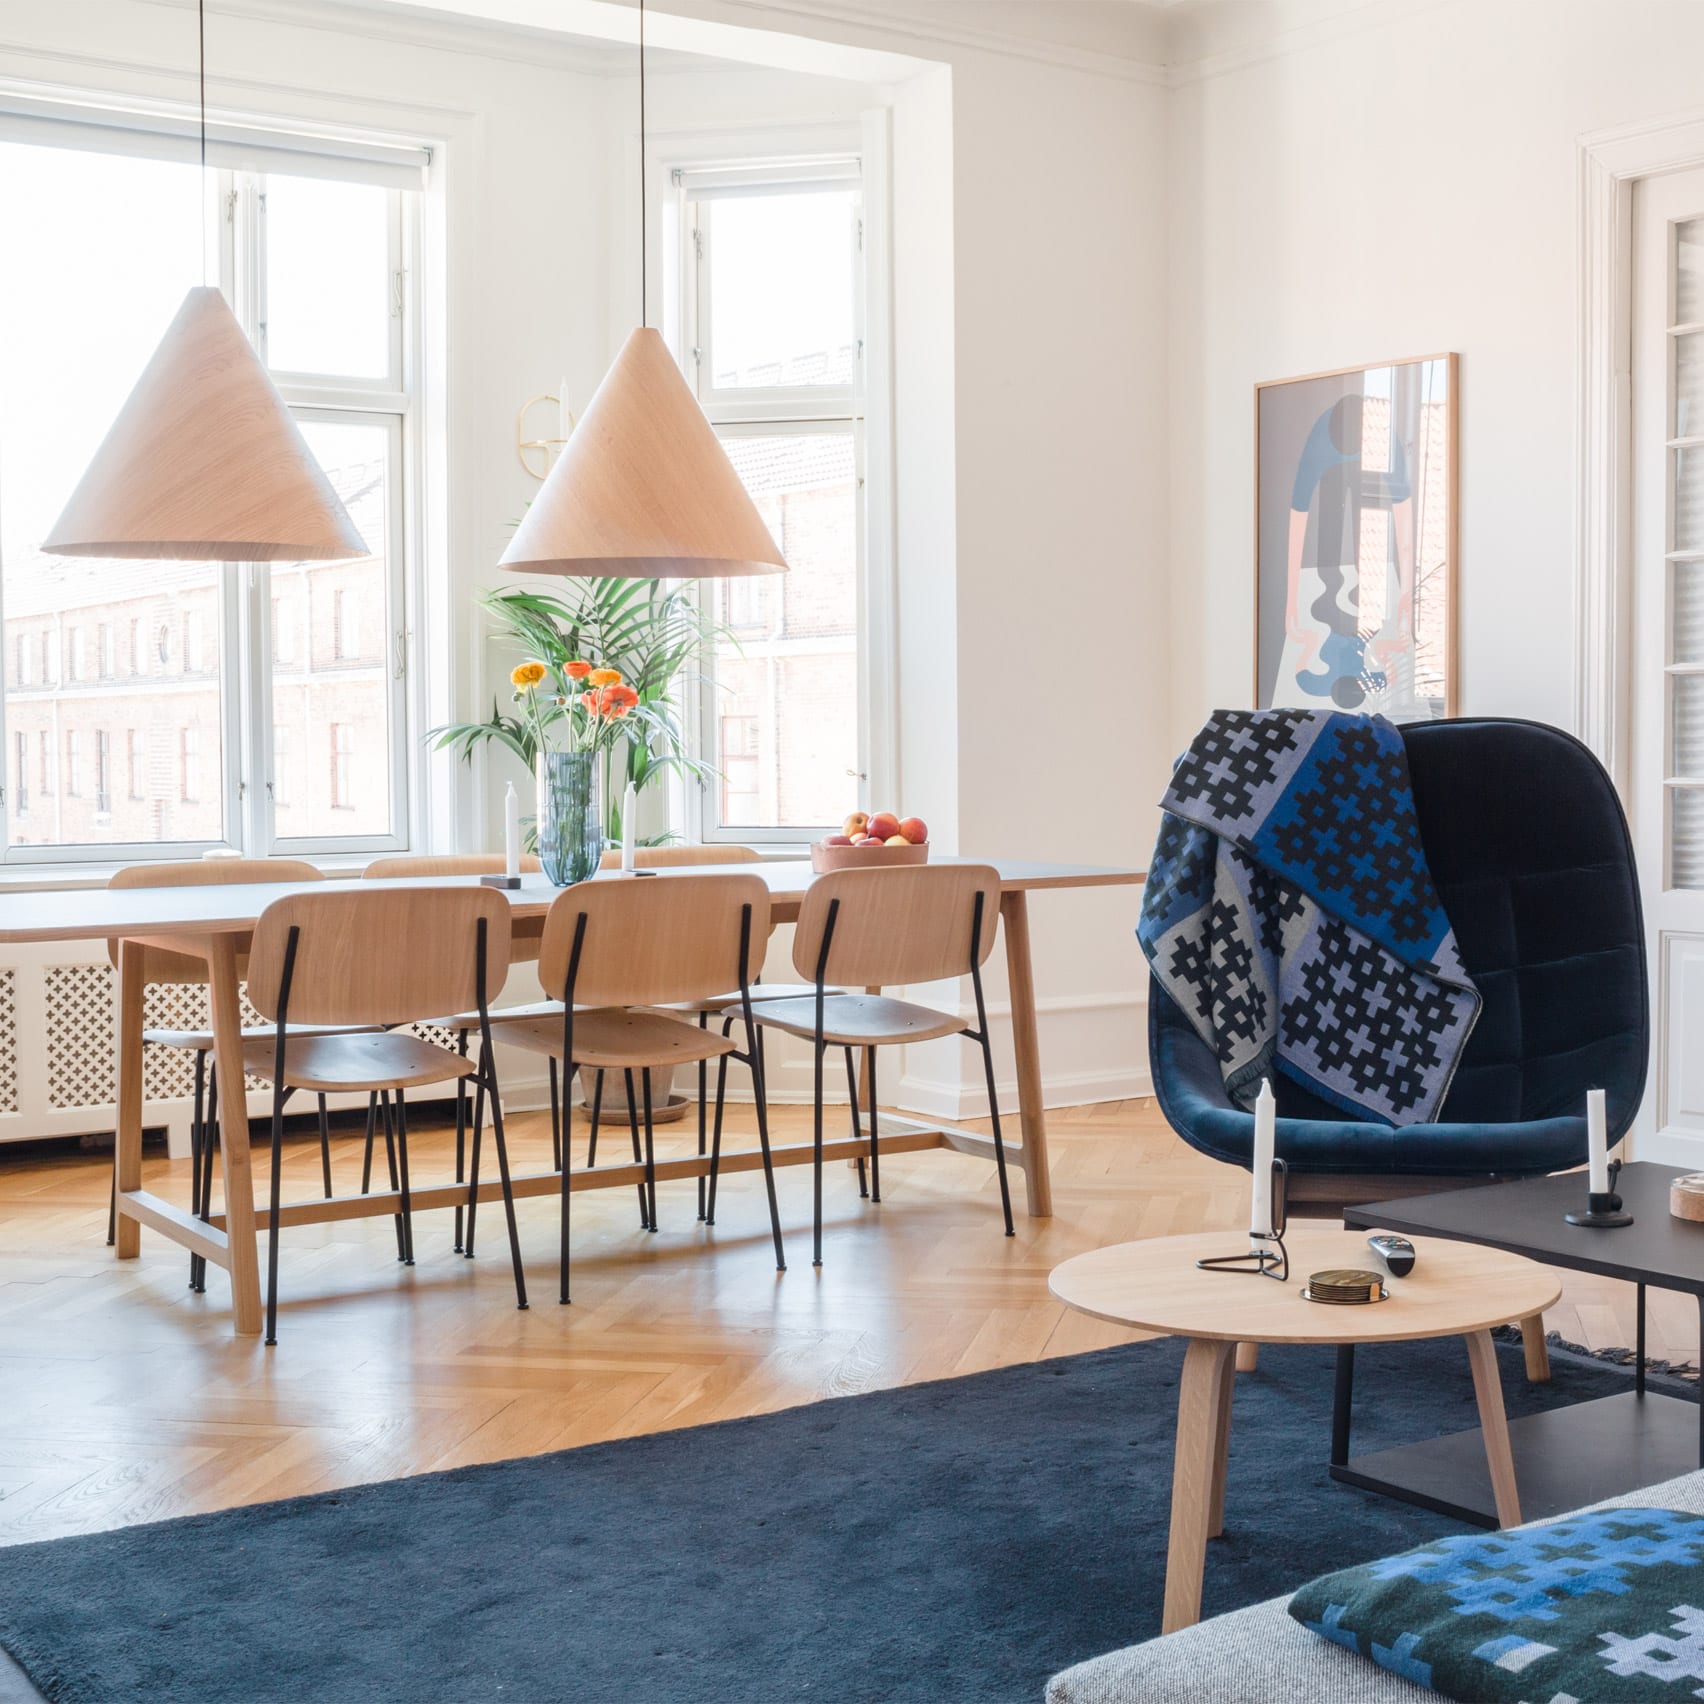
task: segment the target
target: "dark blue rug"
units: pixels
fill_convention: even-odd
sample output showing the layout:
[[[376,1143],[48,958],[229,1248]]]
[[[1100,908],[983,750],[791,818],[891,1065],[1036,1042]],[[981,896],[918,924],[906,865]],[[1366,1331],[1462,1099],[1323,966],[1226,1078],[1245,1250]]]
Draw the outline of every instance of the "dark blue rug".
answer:
[[[1050,1672],[1159,1630],[1180,1345],[1163,1340],[696,1428],[108,1533],[0,1550],[0,1641],[55,1704],[407,1701],[703,1704],[1038,1704]],[[1204,1614],[1259,1600],[1315,1575],[1462,1528],[1443,1517],[1332,1483],[1327,1477],[1332,1351],[1268,1348],[1235,1393],[1225,1537],[1208,1546]],[[1368,1450],[1476,1423],[1465,1349],[1451,1340],[1360,1351],[1355,1446]],[[1630,1375],[1604,1363],[1557,1353],[1550,1386],[1526,1385],[1517,1351],[1503,1359],[1511,1415],[1617,1390]]]

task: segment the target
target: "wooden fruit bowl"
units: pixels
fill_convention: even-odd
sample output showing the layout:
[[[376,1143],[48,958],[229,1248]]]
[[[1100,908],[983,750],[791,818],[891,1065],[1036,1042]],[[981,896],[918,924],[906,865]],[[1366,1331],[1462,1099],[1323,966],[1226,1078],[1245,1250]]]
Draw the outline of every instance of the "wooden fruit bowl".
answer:
[[[818,874],[848,869],[883,868],[919,865],[928,862],[928,842],[893,846],[834,846],[816,842],[811,845],[811,859],[813,871]]]

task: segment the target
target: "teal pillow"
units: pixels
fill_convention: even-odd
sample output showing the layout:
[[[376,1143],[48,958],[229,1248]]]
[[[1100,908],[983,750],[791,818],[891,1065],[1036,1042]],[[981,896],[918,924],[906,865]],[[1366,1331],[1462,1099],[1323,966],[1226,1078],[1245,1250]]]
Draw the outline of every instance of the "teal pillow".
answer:
[[[1314,1580],[1293,1595],[1288,1611],[1301,1625],[1444,1697],[1480,1704],[1614,1704],[1650,1700],[1670,1704],[1704,1697],[1704,1518],[1668,1509],[1615,1509],[1505,1531],[1450,1538]]]

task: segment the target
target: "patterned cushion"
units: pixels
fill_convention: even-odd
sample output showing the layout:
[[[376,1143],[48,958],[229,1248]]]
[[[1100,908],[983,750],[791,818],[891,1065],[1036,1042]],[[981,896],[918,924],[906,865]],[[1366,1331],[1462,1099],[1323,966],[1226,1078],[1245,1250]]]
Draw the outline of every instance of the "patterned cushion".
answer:
[[[1559,1704],[1704,1698],[1704,1534],[1704,1518],[1675,1509],[1603,1510],[1545,1524],[1451,1538],[1312,1581],[1294,1595],[1289,1614],[1319,1636],[1370,1658],[1391,1673],[1450,1698],[1484,1704],[1536,1700]]]

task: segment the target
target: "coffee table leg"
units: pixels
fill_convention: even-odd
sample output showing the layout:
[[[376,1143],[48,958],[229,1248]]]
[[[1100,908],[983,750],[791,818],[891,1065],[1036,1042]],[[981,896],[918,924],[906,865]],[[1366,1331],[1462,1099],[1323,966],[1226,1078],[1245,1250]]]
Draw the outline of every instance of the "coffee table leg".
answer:
[[[1229,1413],[1224,1388],[1230,1380],[1234,1343],[1190,1338],[1186,1350],[1180,1391],[1162,1631],[1169,1633],[1199,1620],[1206,1544],[1213,1525],[1214,1487]]]
[[[1348,1343],[1337,1346],[1334,1385],[1333,1420],[1330,1461],[1332,1466],[1343,1467],[1348,1465],[1351,1427],[1354,1363],[1354,1344]]]
[[[1229,1441],[1237,1360],[1243,1346],[1239,1344],[1236,1352],[1221,1375],[1217,1428],[1217,1448],[1213,1466],[1208,1538],[1222,1536],[1224,1524],[1224,1507]]]
[[[1473,1377],[1498,1522],[1505,1529],[1520,1524],[1521,1516],[1507,1424],[1494,1345],[1488,1332],[1483,1330],[1465,1335]]]

